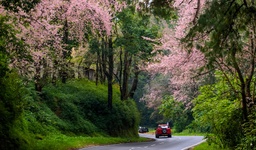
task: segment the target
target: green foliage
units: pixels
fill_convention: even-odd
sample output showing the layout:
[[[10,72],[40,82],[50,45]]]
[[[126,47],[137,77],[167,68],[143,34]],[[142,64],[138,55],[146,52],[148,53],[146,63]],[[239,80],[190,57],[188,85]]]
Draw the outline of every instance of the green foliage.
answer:
[[[245,135],[242,139],[240,144],[238,145],[236,149],[239,150],[245,150],[243,149],[250,150],[254,150],[256,145],[256,115],[255,108],[253,108],[253,110],[251,111],[253,111],[251,115],[249,115],[249,121],[245,123],[242,125],[244,134]]]
[[[186,109],[183,103],[181,102],[175,101],[172,97],[168,96],[166,96],[162,101],[162,103],[159,108],[160,109],[160,113],[164,115],[164,117],[173,123],[175,131],[177,132],[181,132],[190,124],[193,119],[190,110]]]
[[[215,144],[210,144],[206,142],[204,142],[194,147],[193,150],[230,150],[227,148],[222,148]]]
[[[8,59],[7,55],[6,55],[2,52],[0,50],[0,71],[1,69],[0,74],[0,81],[1,79],[1,78],[5,76],[5,75],[8,70],[8,65],[7,61]]]
[[[87,80],[74,80],[65,84],[61,84],[57,86],[49,86],[44,89],[43,98],[45,102],[58,117],[66,123],[66,126],[61,123],[58,124],[59,128],[65,132],[71,132],[77,134],[82,134],[93,135],[99,132],[104,132],[107,134],[114,136],[137,136],[137,129],[139,120],[138,115],[139,117],[138,111],[134,102],[130,100],[126,101],[119,101],[119,93],[117,88],[114,88],[113,103],[113,109],[110,111],[107,106],[107,90],[106,86],[102,85],[95,86],[95,83],[91,82]],[[125,128],[127,130],[122,130]]]
[[[5,16],[0,15],[0,116],[1,114],[0,123],[1,121],[0,128],[0,149],[4,150],[15,149],[26,149],[29,142],[30,137],[26,129],[26,122],[23,117],[24,117],[24,109],[26,105],[26,99],[27,91],[24,86],[20,78],[17,73],[13,70],[11,71],[8,66],[12,58],[16,56],[16,60],[24,56],[24,52],[25,46],[23,42],[16,37],[17,30],[16,32],[13,26],[9,22],[9,18]]]
[[[176,132],[176,130],[174,129],[172,129],[172,134],[175,136],[205,136],[206,134],[207,133],[198,132],[194,131],[196,130],[186,129],[181,132]]]
[[[1,79],[1,78],[5,76],[5,74],[8,70],[8,60],[9,58],[7,54],[6,45],[8,43],[8,39],[9,37],[5,35],[12,35],[12,29],[11,25],[6,24],[6,23],[8,20],[7,18],[1,15],[0,16],[0,81]]]
[[[19,7],[20,8],[26,12],[29,12],[36,4],[40,2],[40,0],[1,0],[0,3],[3,7],[4,6],[5,9],[15,11],[13,12],[17,12],[19,11]]]
[[[146,73],[148,72],[141,72],[139,75],[139,79],[138,86],[133,97],[135,101],[140,114],[140,126],[153,127],[155,128],[156,124],[157,121],[150,118],[150,116],[153,112],[154,111],[153,108],[148,108],[145,101],[141,101],[141,97],[142,99],[144,92],[145,94],[145,90],[144,88],[147,83],[148,85],[149,79],[149,74]]]
[[[175,9],[172,7],[171,3],[173,3],[173,0],[152,0],[151,5],[150,3],[152,13],[157,16],[161,18],[164,18],[166,20],[176,19],[177,17],[177,15]]]
[[[11,24],[10,23],[10,16],[4,16],[0,15],[0,56],[1,58],[5,58],[4,60],[13,58],[14,56],[17,60],[18,58],[29,59],[29,57],[26,52],[26,48],[27,48],[25,43],[17,37],[16,38],[16,34],[19,32],[15,30],[13,25]],[[3,60],[2,60],[1,59],[0,64],[2,67]]]
[[[251,11],[245,5],[241,5],[241,0],[234,0],[230,1],[224,0],[214,0],[207,3],[206,8],[203,13],[199,18],[197,24],[191,28],[187,35],[183,40],[184,44],[191,48],[196,46],[204,55],[207,60],[207,67],[210,68],[216,67],[216,62],[218,62],[218,59],[221,58],[223,62],[221,63],[225,63],[227,67],[234,67],[233,59],[232,54],[240,52],[245,50],[247,46],[245,43],[248,43],[249,38],[248,33],[251,29],[250,29],[252,22],[254,22],[252,18],[255,18],[255,12]],[[248,62],[248,56],[242,57],[238,54],[235,61],[241,62],[241,64]],[[196,44],[193,39],[199,37],[203,37],[197,40]],[[255,10],[254,5],[251,9]],[[205,36],[210,37],[206,40]],[[244,65],[247,67],[248,67],[248,65]],[[243,53],[240,54],[243,55]]]
[[[239,102],[232,94],[228,85],[225,81],[222,76],[217,76],[217,83],[210,85],[206,85],[200,88],[200,93],[197,98],[192,101],[195,106],[193,109],[193,113],[196,123],[203,128],[208,128],[210,133],[213,133],[208,135],[208,141],[214,143],[223,147],[229,147],[233,148],[239,143],[242,136],[242,130],[241,126],[242,122],[242,116]]]
[[[45,87],[41,96],[39,97],[33,87],[34,86],[23,87],[21,81],[16,73],[7,73],[7,74],[1,81],[1,85],[0,102],[0,112],[1,116],[0,135],[0,147],[2,150],[17,149],[26,150],[39,149],[43,149],[47,148],[52,149],[65,149],[78,146],[75,142],[80,140],[74,138],[79,135],[88,136],[97,136],[101,135],[108,136],[117,136],[137,138],[138,134],[137,131],[139,119],[138,111],[134,101],[128,100],[123,102],[119,100],[119,93],[117,87],[114,88],[114,100],[112,112],[107,109],[107,87],[103,85],[96,86],[95,83],[85,80],[77,80],[71,81],[66,84],[62,84],[55,86],[49,85]],[[69,142],[63,145],[60,143],[73,138],[67,136],[73,136],[74,143]],[[52,139],[52,143],[48,141]],[[87,142],[80,142],[85,144]],[[50,137],[56,138],[55,140]]]
[[[26,145],[28,141],[27,140],[26,133],[27,132],[23,133],[24,127],[25,129],[24,124],[22,117],[25,103],[25,99],[26,91],[22,84],[21,80],[20,80],[18,75],[14,72],[6,72],[6,73],[5,77],[1,78],[0,79],[1,90],[0,95],[0,116],[1,114],[0,123],[1,121],[0,128],[0,149],[2,150],[17,149],[26,149],[25,146]]]
[[[54,112],[52,112],[46,104],[41,102],[39,98],[36,94],[35,91],[31,90],[30,93],[30,97],[27,98],[27,106],[25,107],[24,118],[26,121],[27,126],[31,135],[33,135],[35,139],[43,139],[43,138],[51,133],[59,132],[58,129],[59,126],[67,126],[67,124],[62,120],[55,115]]]
[[[167,20],[176,19],[177,17],[176,11],[175,10],[173,6],[172,7],[173,0],[152,0],[150,1],[146,0],[142,0],[144,1],[139,1],[139,5],[140,9],[138,10],[142,15],[146,14],[150,14],[149,13],[155,16],[156,17]]]
[[[117,15],[118,20],[117,21],[120,27],[122,34],[122,36],[118,37],[115,42],[116,47],[123,47],[129,54],[136,55],[139,59],[144,60],[148,60],[148,61],[156,54],[153,50],[153,46],[154,42],[143,39],[143,37],[146,37],[154,39],[159,36],[158,33],[160,29],[158,25],[157,24],[149,23],[152,21],[149,15],[141,16],[130,8],[127,8]]]

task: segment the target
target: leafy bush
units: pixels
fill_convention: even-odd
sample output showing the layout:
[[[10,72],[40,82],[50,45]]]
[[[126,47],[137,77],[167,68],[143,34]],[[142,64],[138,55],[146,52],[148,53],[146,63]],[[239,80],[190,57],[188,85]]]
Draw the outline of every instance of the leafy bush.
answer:
[[[195,106],[193,109],[193,113],[196,123],[201,127],[209,130],[210,134],[207,136],[208,142],[213,143],[225,148],[226,147],[234,149],[240,142],[243,135],[241,126],[242,124],[242,112],[240,108],[240,103],[230,91],[228,84],[224,82],[221,78],[218,78],[218,82],[212,85],[206,85],[200,88],[200,94],[193,102]]]
[[[139,122],[139,114],[134,101],[130,100],[125,100],[127,101],[121,101],[114,103],[113,109],[106,117],[106,128],[108,133],[113,136],[118,136],[131,137],[137,135],[137,130]]]

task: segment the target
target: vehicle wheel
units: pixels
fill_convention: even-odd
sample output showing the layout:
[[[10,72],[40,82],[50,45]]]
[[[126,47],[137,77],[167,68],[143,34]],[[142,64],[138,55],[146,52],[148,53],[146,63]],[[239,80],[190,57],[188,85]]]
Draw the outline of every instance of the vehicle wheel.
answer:
[[[157,134],[154,136],[157,138],[159,138],[159,135]]]
[[[169,134],[168,137],[171,138],[172,136],[173,135]]]

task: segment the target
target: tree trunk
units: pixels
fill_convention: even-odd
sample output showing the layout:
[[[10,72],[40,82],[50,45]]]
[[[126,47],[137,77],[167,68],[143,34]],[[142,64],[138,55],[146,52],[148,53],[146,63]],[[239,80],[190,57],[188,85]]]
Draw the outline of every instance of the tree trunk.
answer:
[[[239,80],[241,85],[240,86],[241,93],[242,99],[242,103],[243,117],[245,121],[248,121],[248,115],[246,95],[246,87],[244,79],[241,71],[238,64],[237,63],[235,55],[236,55],[236,49],[233,49],[231,53],[231,59],[233,63],[235,69],[238,74]]]
[[[112,101],[113,89],[112,85],[113,75],[114,59],[113,54],[113,47],[112,38],[110,35],[109,39],[104,42],[103,40],[102,59],[102,66],[105,76],[106,74],[108,85],[108,107],[111,111],[112,109]],[[107,61],[108,63],[108,70],[107,67]]]
[[[109,65],[108,72],[109,70],[108,79],[108,107],[111,111],[112,109],[112,103],[113,89],[112,84],[113,76],[114,60],[113,54],[114,56],[113,49],[112,36],[110,36],[108,42],[109,40],[108,55]]]
[[[135,77],[134,75],[133,83],[131,89],[129,93],[129,98],[133,99],[135,91],[136,91],[138,83],[138,79],[140,71],[139,70],[138,66],[137,65],[134,67],[135,73]]]
[[[64,30],[63,42],[66,44],[68,44],[69,37],[68,28],[68,22],[66,17],[64,24],[63,30]],[[62,83],[66,83],[67,76],[68,74],[66,70],[65,63],[63,67],[62,65],[61,74],[60,72],[61,78]],[[65,50],[63,52],[63,60],[64,60],[68,57],[68,51],[67,53],[68,49],[66,47]],[[62,61],[64,62],[66,61],[64,61]]]
[[[121,94],[121,100],[123,100],[123,96],[122,85],[122,75],[123,65],[123,61],[122,56],[123,58],[122,54],[123,56],[122,48],[120,51],[120,56],[119,57],[120,61],[119,59],[120,63],[119,76],[119,86]]]
[[[99,66],[100,64],[99,63],[100,55],[98,51],[97,50],[97,55],[96,68],[96,73],[95,74],[96,78],[95,76],[96,80],[95,78],[96,82],[96,85],[98,85],[99,73]]]
[[[130,72],[130,68],[132,60],[132,57],[129,57],[129,56],[128,52],[125,52],[124,58],[124,62],[123,77],[122,87],[122,91],[121,94],[122,92],[121,100],[127,100],[129,96],[128,89],[128,83]]]

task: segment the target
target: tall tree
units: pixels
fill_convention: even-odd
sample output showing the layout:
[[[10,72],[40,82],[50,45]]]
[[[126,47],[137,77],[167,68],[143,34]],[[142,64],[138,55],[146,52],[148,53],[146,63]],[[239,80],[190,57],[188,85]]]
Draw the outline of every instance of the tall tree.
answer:
[[[147,39],[155,39],[158,35],[159,28],[154,22],[153,17],[147,14],[140,14],[136,9],[135,11],[134,6],[130,6],[125,10],[117,15],[118,19],[117,24],[119,25],[121,33],[117,38],[115,42],[120,51],[119,56],[119,63],[120,67],[118,75],[118,79],[120,87],[121,95],[121,100],[125,100],[129,98],[133,98],[134,93],[137,87],[138,80],[138,76],[141,70],[142,70],[142,66],[146,64],[146,62],[152,61],[157,52],[153,51],[153,45],[157,43]],[[132,76],[133,73],[133,80],[131,85],[128,84]]]
[[[248,115],[251,109],[254,104],[254,91],[252,90],[254,85],[253,77],[255,74],[255,56],[256,52],[255,45],[255,33],[256,29],[255,22],[255,5],[253,1],[246,0],[242,1],[237,0],[223,1],[225,0],[219,1],[215,0],[210,3],[208,3],[207,7],[203,14],[199,17],[198,21],[195,25],[190,31],[187,36],[184,40],[190,44],[195,40],[196,45],[205,56],[207,60],[207,65],[209,68],[213,67],[221,70],[224,75],[228,73],[234,75],[230,77],[231,76],[226,75],[226,79],[229,81],[236,79],[239,81],[239,90],[232,88],[237,95],[237,97],[241,98],[241,102],[243,111],[243,116],[246,121],[248,121]],[[229,82],[229,86],[233,87],[237,86]]]

